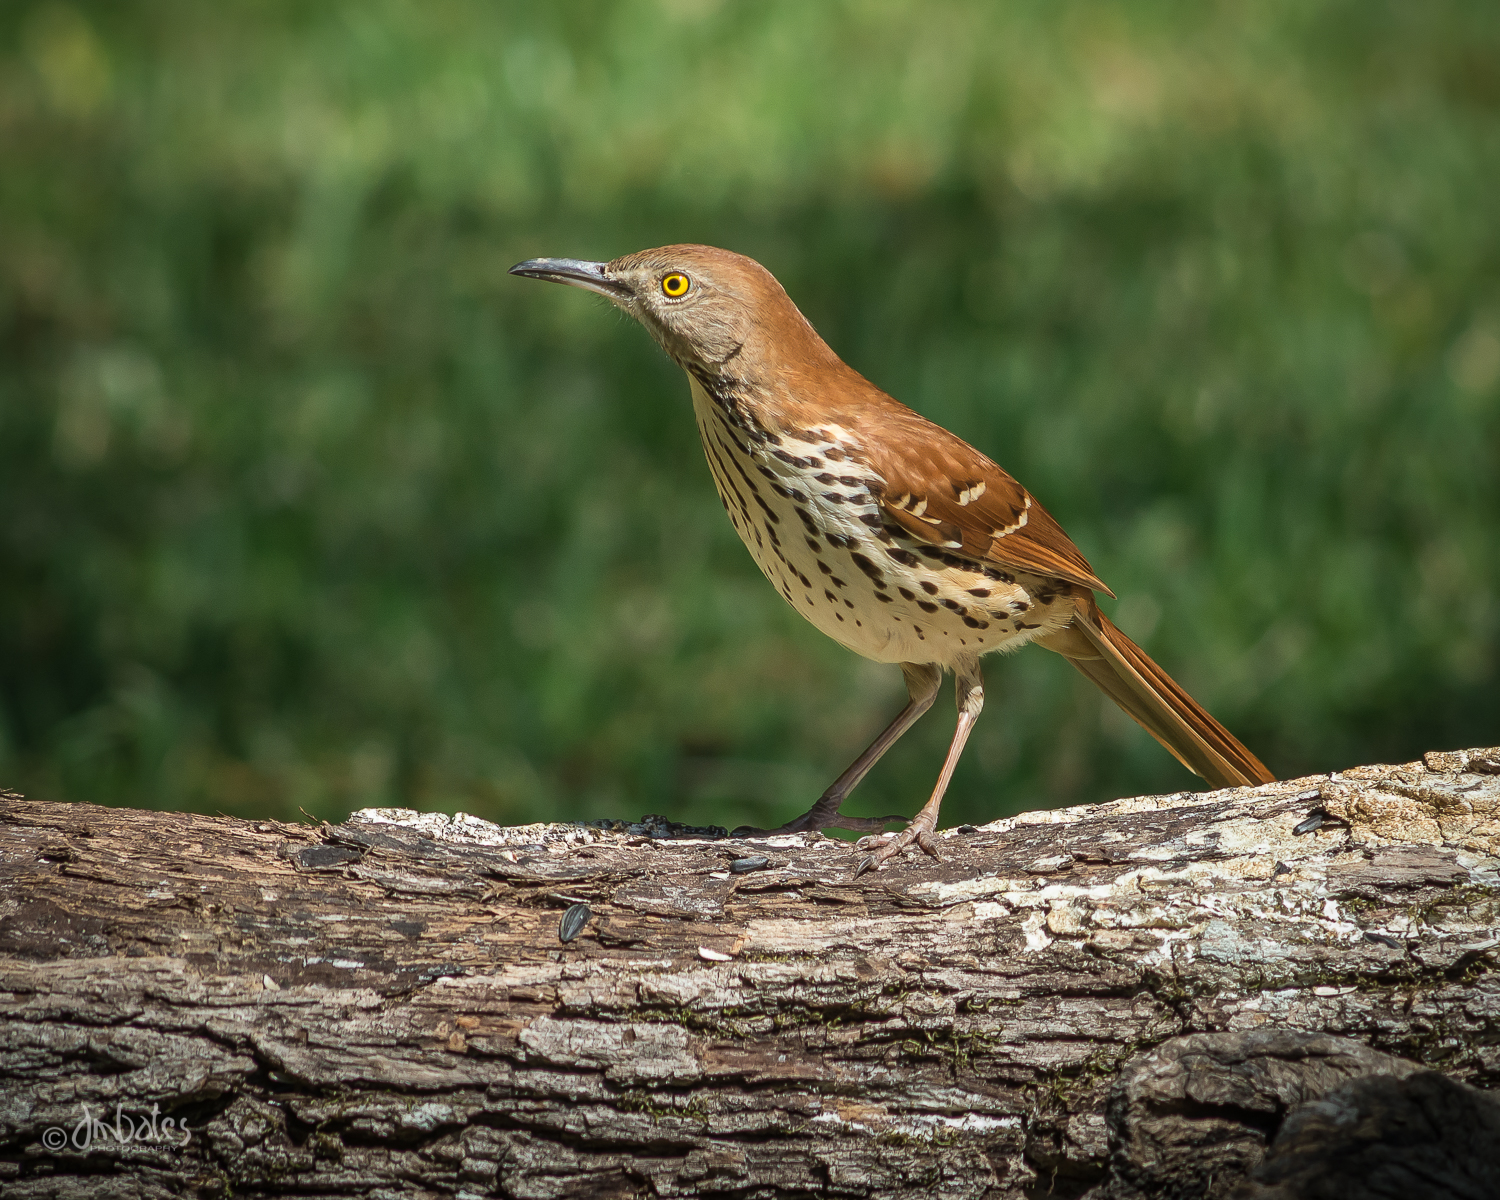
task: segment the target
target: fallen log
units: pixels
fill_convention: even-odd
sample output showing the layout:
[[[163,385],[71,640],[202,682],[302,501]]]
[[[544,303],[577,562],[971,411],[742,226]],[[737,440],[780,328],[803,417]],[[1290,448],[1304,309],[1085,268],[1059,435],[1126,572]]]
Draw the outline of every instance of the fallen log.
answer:
[[[1244,789],[1128,799],[944,831],[940,859],[910,858],[855,880],[849,845],[813,834],[730,841],[666,824],[496,826],[469,817],[367,809],[334,828],[0,799],[0,1188],[7,1197],[185,1196],[950,1197],[1312,1196],[1322,1145],[1376,1112],[1468,1112],[1476,1135],[1443,1152],[1460,1182],[1500,1156],[1500,1120],[1487,1124],[1500,1071],[1500,750],[1475,750]],[[1371,1136],[1343,1159],[1373,1163]]]

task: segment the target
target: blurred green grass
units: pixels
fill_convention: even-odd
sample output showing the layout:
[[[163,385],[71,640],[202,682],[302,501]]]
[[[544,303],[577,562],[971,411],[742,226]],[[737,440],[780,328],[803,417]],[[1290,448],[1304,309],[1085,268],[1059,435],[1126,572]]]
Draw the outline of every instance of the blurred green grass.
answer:
[[[1120,596],[1116,619],[1282,775],[1499,740],[1500,246],[1500,8],[1480,3],[763,3],[187,3],[183,1],[0,7],[0,783],[39,797],[288,817],[382,803],[465,810],[503,821],[666,813],[683,820],[770,823],[802,810],[900,704],[899,676],[829,644],[764,584],[718,509],[676,369],[602,301],[506,277],[509,264],[537,254],[603,258],[675,240],[724,244],[766,262],[842,357],[889,391],[983,448],[1041,496]],[[988,707],[944,807],[947,821],[1191,785],[1191,778],[1054,656],[1033,650],[989,664]],[[953,719],[945,702],[862,785],[857,811],[914,811],[930,789]]]

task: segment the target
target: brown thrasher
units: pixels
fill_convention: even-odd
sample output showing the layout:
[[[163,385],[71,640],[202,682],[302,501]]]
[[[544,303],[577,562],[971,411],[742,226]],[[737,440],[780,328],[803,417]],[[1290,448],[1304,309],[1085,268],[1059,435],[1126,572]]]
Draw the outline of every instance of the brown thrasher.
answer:
[[[513,274],[577,286],[601,294],[642,324],[688,375],[698,428],[721,501],[759,568],[797,611],[839,643],[874,661],[900,664],[910,696],[907,706],[807,812],[780,831],[834,828],[873,831],[898,818],[865,819],[842,816],[840,805],[888,748],[931,706],[945,668],[956,676],[959,717],[955,734],[931,798],[906,828],[859,862],[856,875],[915,843],[929,853],[942,797],[984,700],[979,657],[1034,642],[1063,655],[1187,767],[1217,787],[1272,782],[1267,768],[1099,611],[1092,592],[1111,593],[1053,518],[1017,481],[977,450],[882,392],[835,356],[768,271],[749,258],[712,247],[676,244],[603,262],[536,258],[510,268]]]

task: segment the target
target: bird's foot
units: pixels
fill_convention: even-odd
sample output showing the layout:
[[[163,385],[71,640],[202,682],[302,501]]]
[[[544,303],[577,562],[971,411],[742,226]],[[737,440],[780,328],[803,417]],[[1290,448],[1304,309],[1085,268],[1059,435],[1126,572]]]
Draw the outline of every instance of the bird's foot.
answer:
[[[857,850],[872,850],[857,865],[854,872],[856,878],[868,870],[876,869],[884,862],[908,850],[914,845],[936,860],[941,861],[933,837],[936,816],[927,819],[924,814],[919,814],[905,829],[893,835],[863,838],[855,844]]]
[[[880,833],[889,823],[908,820],[904,816],[894,815],[877,818],[862,818],[847,816],[820,804],[815,806],[806,813],[779,827],[767,830],[746,826],[737,827],[729,836],[735,838],[768,836],[802,832],[811,832],[826,829],[842,829],[864,833]]]

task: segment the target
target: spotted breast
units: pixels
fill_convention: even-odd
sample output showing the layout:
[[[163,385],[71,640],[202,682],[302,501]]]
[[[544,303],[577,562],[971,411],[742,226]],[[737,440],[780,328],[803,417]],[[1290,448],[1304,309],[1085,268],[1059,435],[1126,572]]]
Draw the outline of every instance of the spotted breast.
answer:
[[[719,496],[735,528],[763,573],[797,611],[840,644],[874,661],[947,664],[999,650],[1010,650],[1066,626],[1073,613],[1070,597],[1049,580],[979,562],[912,537],[882,514],[887,482],[866,462],[856,433],[830,422],[808,430],[766,429],[734,403],[732,395],[711,392],[704,381],[690,374],[695,417]]]

